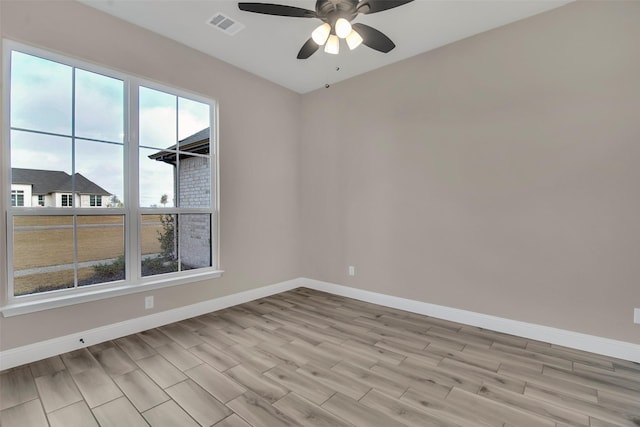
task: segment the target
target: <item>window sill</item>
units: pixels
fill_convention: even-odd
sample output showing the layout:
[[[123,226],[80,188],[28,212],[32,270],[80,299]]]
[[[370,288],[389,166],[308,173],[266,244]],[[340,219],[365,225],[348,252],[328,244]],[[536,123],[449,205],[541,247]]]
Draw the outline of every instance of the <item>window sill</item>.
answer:
[[[21,302],[10,303],[0,308],[3,317],[9,317],[73,305],[137,293],[146,292],[158,289],[221,277],[224,271],[222,270],[209,271],[178,278],[173,277],[169,278],[165,278],[132,285],[124,285],[113,287],[97,289],[76,294],[59,296]]]

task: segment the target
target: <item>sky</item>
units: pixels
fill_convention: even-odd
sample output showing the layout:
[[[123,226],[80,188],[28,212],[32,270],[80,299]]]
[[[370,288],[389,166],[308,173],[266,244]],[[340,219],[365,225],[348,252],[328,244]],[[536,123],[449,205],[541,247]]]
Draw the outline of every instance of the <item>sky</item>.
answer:
[[[74,79],[73,67],[14,51],[11,60],[11,167],[64,171],[71,174],[75,164],[75,170],[124,201],[123,169],[124,159],[124,81],[76,68]],[[209,126],[210,110],[207,104],[142,87],[139,92],[140,142],[139,160],[140,176],[140,206],[160,205],[160,197],[166,193],[173,200],[173,167],[165,163],[149,159],[148,155],[176,144],[177,140],[183,139]],[[45,135],[16,129],[59,134],[64,136]],[[75,130],[75,150],[71,136]],[[172,201],[165,206],[173,206]]]

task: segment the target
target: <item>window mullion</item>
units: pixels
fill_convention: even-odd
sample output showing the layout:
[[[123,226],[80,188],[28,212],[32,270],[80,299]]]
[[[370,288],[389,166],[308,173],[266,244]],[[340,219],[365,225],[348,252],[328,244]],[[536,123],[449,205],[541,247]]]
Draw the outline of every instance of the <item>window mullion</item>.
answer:
[[[80,196],[77,204],[75,199],[76,191],[76,159],[75,157],[76,151],[75,147],[76,123],[76,69],[77,68],[73,67],[71,76],[72,80],[71,89],[72,89],[71,100],[71,179],[71,203],[67,202],[74,210],[80,207]],[[77,226],[78,228],[77,216],[74,211],[72,220],[73,228],[72,237],[73,235],[73,253],[74,275],[74,288],[79,287],[78,266],[78,239]]]
[[[125,186],[126,199],[125,212],[126,210],[125,223],[126,237],[125,242],[126,260],[126,276],[129,281],[137,281],[141,276],[141,240],[140,233],[141,221],[139,209],[139,154],[138,150],[139,140],[139,82],[135,79],[126,79],[125,84],[125,99],[129,101],[125,103],[125,165],[125,182],[129,184]]]

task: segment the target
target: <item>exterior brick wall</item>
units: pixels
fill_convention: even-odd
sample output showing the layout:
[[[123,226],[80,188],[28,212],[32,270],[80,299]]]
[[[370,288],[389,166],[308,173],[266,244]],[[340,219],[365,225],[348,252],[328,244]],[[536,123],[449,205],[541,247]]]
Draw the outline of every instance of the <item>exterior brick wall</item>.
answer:
[[[188,267],[207,267],[211,265],[211,219],[209,214],[182,214],[179,220],[179,243],[182,263]],[[209,207],[211,198],[210,189],[210,172],[209,159],[202,157],[191,157],[179,160],[179,206],[196,208]]]

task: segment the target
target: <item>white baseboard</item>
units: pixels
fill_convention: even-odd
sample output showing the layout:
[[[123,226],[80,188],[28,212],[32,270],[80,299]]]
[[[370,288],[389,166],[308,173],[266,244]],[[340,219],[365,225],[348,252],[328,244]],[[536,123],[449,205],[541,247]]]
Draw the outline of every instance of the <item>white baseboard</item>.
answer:
[[[351,298],[384,306],[482,328],[572,348],[640,363],[640,345],[581,333],[478,313],[424,302],[382,294],[311,279],[301,279],[301,285],[313,289]]]
[[[88,330],[11,349],[0,352],[0,370],[7,369],[85,347],[125,336],[222,309],[300,287],[300,279],[294,279],[275,284],[205,301],[191,305],[152,314]]]
[[[640,345],[534,324],[397,297],[306,278],[298,278],[271,285],[141,317],[27,345],[0,352],[0,371],[99,343],[226,308],[300,287],[305,287],[380,305],[514,335],[640,363]]]

